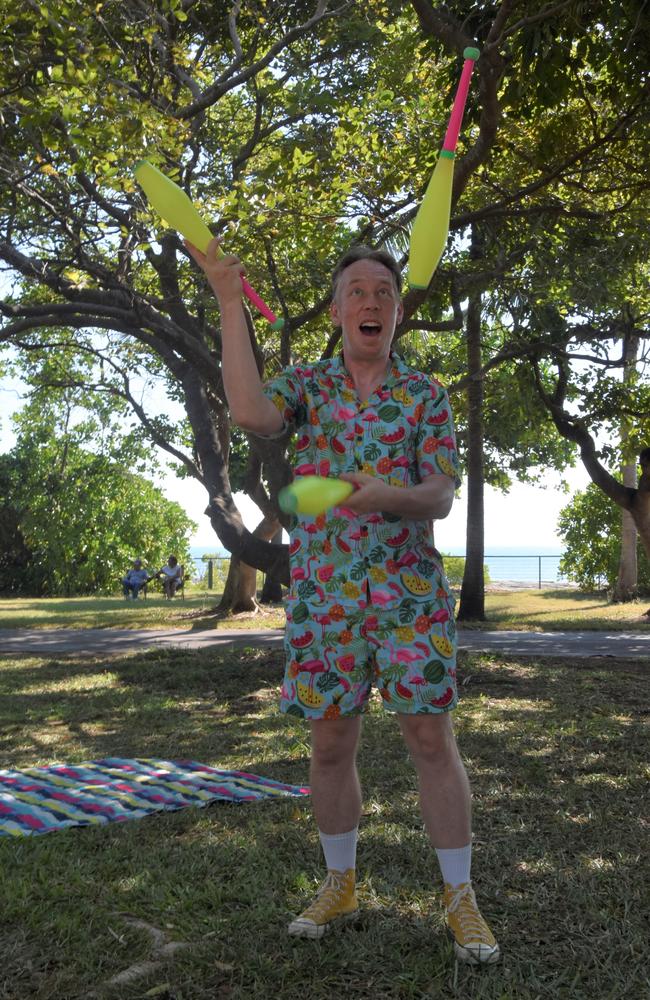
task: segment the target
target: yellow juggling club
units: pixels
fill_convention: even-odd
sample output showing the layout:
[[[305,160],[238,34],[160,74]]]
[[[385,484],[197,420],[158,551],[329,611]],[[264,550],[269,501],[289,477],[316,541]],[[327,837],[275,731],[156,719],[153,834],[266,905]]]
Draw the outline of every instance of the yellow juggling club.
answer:
[[[479,58],[480,52],[477,48],[469,47],[463,51],[464,63],[444,142],[424,197],[413,223],[410,240],[408,283],[411,288],[427,289],[445,247],[449,229],[455,153],[474,63]]]
[[[134,172],[136,179],[144,191],[150,204],[167,225],[177,230],[191,243],[204,254],[213,235],[184,191],[145,159],[136,164]],[[242,277],[242,286],[244,293],[249,300],[268,321],[273,329],[279,329],[283,326],[284,320],[276,316],[246,280]],[[218,254],[223,255],[219,247]]]
[[[313,475],[307,475],[299,477],[278,493],[278,501],[281,509],[288,513],[305,514],[311,516],[317,516],[330,508],[341,504],[354,492],[355,488],[353,484],[333,478]]]

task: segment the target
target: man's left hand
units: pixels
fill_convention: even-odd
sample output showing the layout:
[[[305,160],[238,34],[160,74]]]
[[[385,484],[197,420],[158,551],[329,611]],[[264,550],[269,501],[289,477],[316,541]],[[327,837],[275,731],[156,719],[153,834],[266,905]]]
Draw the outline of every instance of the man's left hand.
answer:
[[[415,520],[441,519],[447,516],[451,508],[455,491],[454,479],[442,474],[434,474],[425,478],[421,483],[403,487],[390,485],[380,478],[361,472],[340,474],[340,479],[354,484],[358,489],[341,505],[358,514],[381,512],[388,513]]]
[[[356,488],[354,493],[345,501],[341,505],[359,514],[372,513],[386,509],[390,496],[394,489],[382,480],[366,473],[342,473],[339,478],[344,481],[354,484]]]

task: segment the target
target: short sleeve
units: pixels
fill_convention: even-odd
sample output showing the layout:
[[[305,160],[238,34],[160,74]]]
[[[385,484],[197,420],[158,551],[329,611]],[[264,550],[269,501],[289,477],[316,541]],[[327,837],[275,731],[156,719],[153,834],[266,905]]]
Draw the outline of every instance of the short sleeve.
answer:
[[[276,377],[266,383],[263,388],[264,393],[276,407],[282,416],[284,425],[281,435],[290,426],[298,427],[304,422],[306,410],[304,399],[303,381],[298,370],[293,368],[285,369],[285,370]]]
[[[423,479],[434,474],[445,474],[454,480],[456,487],[460,486],[459,465],[452,412],[446,390],[437,382],[431,381],[423,400],[424,404],[419,423],[416,439],[416,452],[419,476]]]

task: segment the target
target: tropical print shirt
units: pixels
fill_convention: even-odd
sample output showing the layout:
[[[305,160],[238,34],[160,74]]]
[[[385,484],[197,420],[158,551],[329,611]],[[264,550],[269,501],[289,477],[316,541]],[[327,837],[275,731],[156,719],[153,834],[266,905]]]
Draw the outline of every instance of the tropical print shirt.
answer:
[[[411,368],[391,354],[391,368],[383,383],[362,402],[341,357],[286,369],[265,385],[265,392],[297,434],[294,476],[315,475],[338,477],[341,473],[366,472],[402,489],[416,485],[431,474],[443,473],[458,482],[458,462],[452,416],[446,391],[437,380]],[[339,604],[344,611],[357,607],[403,608],[407,620],[416,616],[419,603],[437,598],[444,602],[449,596],[439,554],[434,547],[432,523],[380,512],[359,515],[340,505],[316,517],[296,516],[290,530],[291,585],[288,600],[309,606]]]

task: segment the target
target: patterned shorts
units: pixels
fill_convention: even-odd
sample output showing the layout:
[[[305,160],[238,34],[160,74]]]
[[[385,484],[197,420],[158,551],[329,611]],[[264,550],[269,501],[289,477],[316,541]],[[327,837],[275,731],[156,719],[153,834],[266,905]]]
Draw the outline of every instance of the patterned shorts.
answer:
[[[450,711],[457,703],[455,660],[456,650],[453,596],[389,610],[370,606],[366,609],[334,603],[316,608],[296,599],[288,600],[285,638],[286,670],[281,692],[280,708],[283,712],[310,720],[350,717],[365,712],[373,685],[377,689],[387,710],[407,714],[430,714]]]

